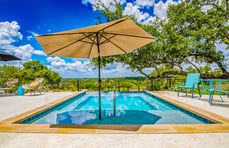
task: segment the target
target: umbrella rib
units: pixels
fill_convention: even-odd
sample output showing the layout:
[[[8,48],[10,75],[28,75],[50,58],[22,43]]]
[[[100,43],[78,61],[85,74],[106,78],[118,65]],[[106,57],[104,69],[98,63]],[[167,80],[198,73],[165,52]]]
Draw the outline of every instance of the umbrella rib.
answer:
[[[114,23],[115,24],[111,24],[111,25],[99,30],[100,31],[96,31],[99,32],[113,26],[126,20],[128,18],[124,18],[126,19],[123,19]]]
[[[101,44],[103,44],[109,41],[106,39],[106,40],[100,43]],[[114,35],[108,38],[109,39],[111,39],[117,35]]]
[[[135,37],[149,39],[155,39],[157,38],[151,37],[147,37],[134,35],[123,34],[115,33],[103,32],[106,34],[110,34],[124,36]]]
[[[93,32],[80,32],[78,33],[67,33],[53,34],[48,34],[42,35],[38,35],[38,37],[47,36],[52,36],[61,35],[65,35],[78,34],[91,33],[95,33]]]
[[[91,40],[93,44],[96,44],[95,40],[92,40],[89,35],[88,37],[85,33],[81,33],[90,40]]]
[[[71,43],[60,48],[55,50],[55,51],[52,52],[47,55],[50,55],[65,48],[74,44],[75,43],[76,43],[86,38],[88,38],[86,37],[88,36],[84,37]],[[91,34],[87,35],[89,36],[93,34],[92,32]]]
[[[120,47],[109,39],[107,38],[103,35],[102,35],[104,38],[117,47],[125,53],[128,53]]]
[[[89,58],[93,47],[94,43],[92,43],[90,49],[88,56],[88,58]],[[95,36],[93,41],[95,41],[96,37]]]

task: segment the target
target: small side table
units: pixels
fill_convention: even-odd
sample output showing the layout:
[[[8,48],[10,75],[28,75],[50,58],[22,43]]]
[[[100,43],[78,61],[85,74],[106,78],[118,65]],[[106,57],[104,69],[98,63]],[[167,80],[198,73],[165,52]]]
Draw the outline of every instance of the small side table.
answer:
[[[17,92],[18,96],[23,96],[25,94],[25,90],[22,86],[18,86]]]

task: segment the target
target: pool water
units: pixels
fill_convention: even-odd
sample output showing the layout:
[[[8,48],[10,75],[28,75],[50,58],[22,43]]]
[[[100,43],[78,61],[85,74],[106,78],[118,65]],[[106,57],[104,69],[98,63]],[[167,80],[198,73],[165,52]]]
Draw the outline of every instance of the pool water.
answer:
[[[145,92],[116,92],[116,111],[114,115],[114,99],[113,92],[102,92],[101,99],[102,116],[102,120],[98,120],[99,114],[99,105],[98,92],[86,92],[67,101],[48,110],[38,114],[23,121],[20,123],[39,124],[55,124],[64,125],[101,124],[212,124],[213,122],[183,109],[151,95]]]

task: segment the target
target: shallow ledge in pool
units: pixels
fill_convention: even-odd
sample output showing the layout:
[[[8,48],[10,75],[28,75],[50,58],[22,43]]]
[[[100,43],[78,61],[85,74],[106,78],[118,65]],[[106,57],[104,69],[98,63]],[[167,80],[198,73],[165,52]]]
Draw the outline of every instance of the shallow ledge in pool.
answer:
[[[62,103],[72,99],[73,97],[77,96],[86,92],[84,89],[83,91],[77,92],[72,95],[63,98],[48,104],[16,116],[2,121],[0,121],[0,132],[6,132],[29,133],[134,133],[132,134],[141,133],[183,133],[212,133],[229,132],[229,119],[223,117],[184,103],[178,101],[171,98],[156,94],[150,91],[145,91],[145,92],[169,103],[185,110],[189,112],[197,115],[202,118],[209,120],[216,124],[189,124],[157,125],[148,125],[150,124],[144,125],[145,124],[139,125],[61,125],[39,124],[18,124],[21,122],[44,111],[49,110],[52,108],[62,104]]]

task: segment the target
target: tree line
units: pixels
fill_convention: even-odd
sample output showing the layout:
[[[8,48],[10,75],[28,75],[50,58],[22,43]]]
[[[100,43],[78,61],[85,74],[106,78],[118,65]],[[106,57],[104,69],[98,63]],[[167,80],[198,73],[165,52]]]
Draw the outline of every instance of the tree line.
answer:
[[[1,76],[0,83],[3,84],[7,79],[16,78],[20,79],[18,85],[22,85],[31,83],[34,79],[39,78],[44,78],[45,80],[42,85],[43,91],[76,91],[82,89],[86,89],[89,91],[98,91],[98,78],[91,79],[85,78],[63,78],[56,72],[50,70],[45,66],[38,61],[31,61],[29,62],[23,63],[23,68],[7,65],[0,66],[0,78]],[[146,77],[133,77],[111,78],[103,78],[101,87],[103,91],[113,91],[115,85],[117,91],[131,91],[154,90],[175,90],[179,82],[185,82],[186,77],[181,75],[174,76],[170,76],[166,77],[167,78],[150,79]],[[203,67],[199,67],[201,73],[214,74],[218,74],[223,73],[218,69],[213,69],[208,65]],[[194,73],[198,71],[191,66],[185,69],[185,73]],[[165,67],[159,67],[159,71],[165,71],[168,69]],[[155,69],[152,73],[157,73]],[[229,88],[224,88],[227,90]]]

